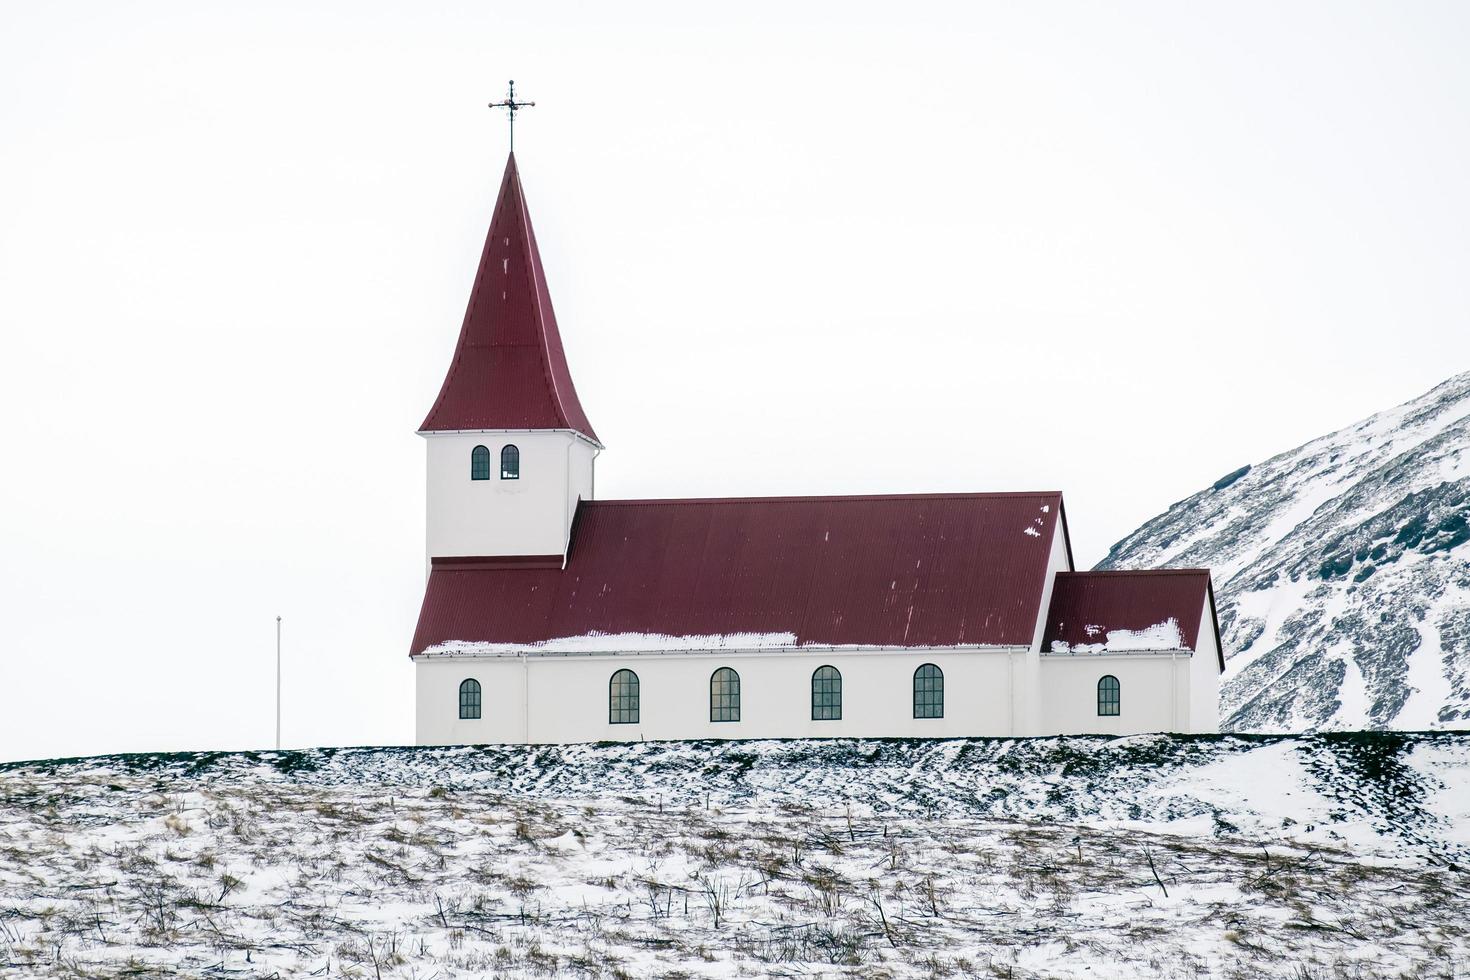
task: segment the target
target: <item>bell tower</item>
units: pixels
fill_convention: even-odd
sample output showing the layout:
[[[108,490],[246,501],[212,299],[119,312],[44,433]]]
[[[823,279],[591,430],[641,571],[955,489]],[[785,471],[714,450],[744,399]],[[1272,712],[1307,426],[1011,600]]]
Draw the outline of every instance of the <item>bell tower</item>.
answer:
[[[459,564],[477,558],[564,563],[578,500],[593,498],[593,464],[602,447],[578,399],[562,345],[513,151],[507,164],[457,344],[441,390],[418,432],[427,441],[427,556],[430,563]]]

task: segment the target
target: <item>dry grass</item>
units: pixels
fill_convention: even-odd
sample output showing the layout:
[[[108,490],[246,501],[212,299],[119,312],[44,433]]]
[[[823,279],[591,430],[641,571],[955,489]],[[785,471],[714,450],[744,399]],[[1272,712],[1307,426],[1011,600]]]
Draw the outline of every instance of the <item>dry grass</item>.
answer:
[[[706,976],[995,977],[1096,976],[1345,978],[1460,977],[1470,971],[1470,881],[1462,870],[1276,841],[1144,834],[1057,823],[857,816],[850,809],[673,807],[627,800],[561,802],[455,791],[302,786],[226,781],[156,792],[148,778],[115,775],[107,787],[40,786],[0,774],[0,975],[20,977],[238,976],[477,977],[697,977]]]

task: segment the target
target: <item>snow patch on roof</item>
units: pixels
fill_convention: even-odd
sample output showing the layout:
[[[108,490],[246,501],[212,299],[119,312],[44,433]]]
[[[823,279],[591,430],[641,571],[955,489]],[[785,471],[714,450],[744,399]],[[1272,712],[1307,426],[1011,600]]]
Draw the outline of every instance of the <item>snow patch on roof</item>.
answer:
[[[606,633],[593,631],[588,634],[529,643],[516,643],[452,640],[426,647],[422,656],[497,656],[527,654],[612,654],[734,652],[788,651],[797,650],[888,651],[902,647],[876,644],[839,644],[800,642],[792,632],[714,634],[710,635],[670,635],[638,632]],[[974,650],[979,649],[1020,649],[1002,644],[959,644],[922,647],[928,649]]]
[[[1071,644],[1055,639],[1050,646],[1050,652],[1058,654],[1177,650],[1184,648],[1183,635],[1177,620],[1171,617],[1164,622],[1139,630],[1117,629],[1107,631],[1104,643]],[[1090,625],[1083,628],[1088,636],[1094,636],[1103,631],[1100,627]]]
[[[790,632],[762,633],[744,633],[676,636],[651,633],[606,633],[593,631],[583,635],[557,638],[527,644],[466,641],[450,641],[429,647],[424,652],[428,654],[463,654],[482,655],[528,653],[646,652],[679,651],[789,649],[797,646],[796,635]]]

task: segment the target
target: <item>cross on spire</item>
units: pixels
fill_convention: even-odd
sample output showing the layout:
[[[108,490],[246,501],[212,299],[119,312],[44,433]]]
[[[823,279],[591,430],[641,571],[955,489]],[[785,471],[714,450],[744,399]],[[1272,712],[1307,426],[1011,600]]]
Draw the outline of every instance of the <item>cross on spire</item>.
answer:
[[[512,79],[509,83],[509,93],[506,100],[488,104],[489,108],[505,108],[508,113],[510,129],[510,150],[513,154],[514,146],[514,124],[516,112],[526,107],[534,107],[536,103],[532,101],[516,101],[514,91],[514,82]]]

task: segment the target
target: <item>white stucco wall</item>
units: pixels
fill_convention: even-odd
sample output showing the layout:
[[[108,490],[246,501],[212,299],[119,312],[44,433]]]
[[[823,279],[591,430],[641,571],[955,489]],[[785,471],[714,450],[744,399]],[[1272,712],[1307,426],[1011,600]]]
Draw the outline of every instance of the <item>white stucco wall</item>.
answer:
[[[1130,734],[1148,732],[1187,732],[1191,729],[1191,667],[1196,658],[1187,651],[1173,653],[1161,652],[1107,654],[1044,654],[1041,658],[1043,721],[1041,734]],[[1120,686],[1120,715],[1100,717],[1097,712],[1098,681],[1107,674],[1118,678]]]
[[[1011,710],[1012,682],[1019,684],[1027,650],[821,652],[808,650],[761,653],[679,654],[416,658],[417,742],[421,744],[520,742],[547,743],[639,739],[849,737],[944,737],[1025,734]],[[912,676],[918,665],[933,662],[945,672],[945,718],[912,718]],[[633,670],[640,680],[640,723],[613,725],[607,720],[610,675],[621,667]],[[740,673],[742,710],[740,722],[709,721],[710,674],[724,665]],[[811,720],[811,675],[821,665],[835,666],[843,676],[843,719]],[[458,685],[469,676],[482,684],[482,719],[461,721],[458,717]],[[533,721],[527,728],[526,705]]]
[[[1018,723],[1018,733],[1034,734],[1043,730],[1046,723],[1041,655],[1041,647],[1057,573],[1074,571],[1068,550],[1064,524],[1059,510],[1051,515],[1055,522],[1045,580],[1029,650],[1020,668],[1016,691]]]
[[[1216,642],[1208,597],[1204,603],[1196,655],[1191,663],[1190,686],[1190,703],[1191,731],[1202,733],[1215,733],[1219,731],[1219,688],[1221,675],[1219,650]]]
[[[511,556],[565,554],[567,536],[577,499],[592,499],[594,447],[573,433],[560,431],[427,432],[427,556],[434,557]],[[500,480],[500,452],[505,444],[514,444],[520,450],[520,479]],[[479,444],[490,449],[491,479],[471,480],[471,452]]]

